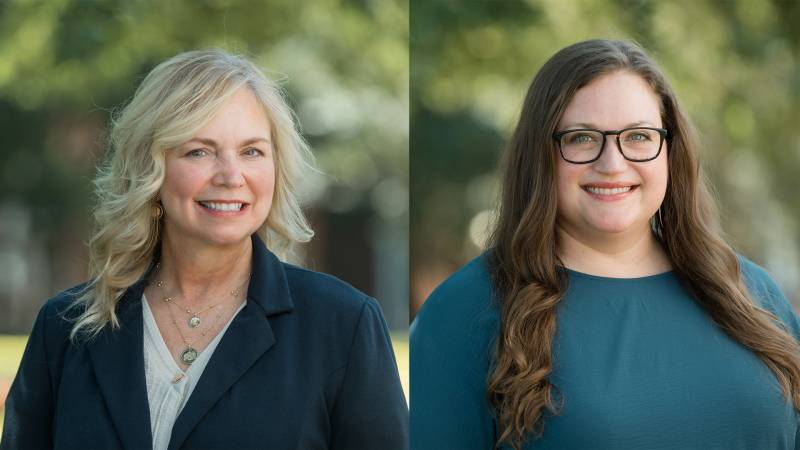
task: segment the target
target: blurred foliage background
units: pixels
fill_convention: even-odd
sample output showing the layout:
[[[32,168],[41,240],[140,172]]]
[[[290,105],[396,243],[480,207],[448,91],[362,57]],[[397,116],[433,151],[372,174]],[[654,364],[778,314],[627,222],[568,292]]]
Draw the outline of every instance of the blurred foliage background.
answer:
[[[324,175],[310,177],[301,184],[316,237],[305,250],[307,267],[335,275],[379,299],[403,359],[408,321],[408,94],[409,90],[408,5],[404,0],[314,1],[269,0],[100,1],[96,0],[0,0],[0,133],[3,142],[0,181],[0,333],[28,333],[38,310],[45,300],[85,279],[93,197],[90,189],[96,163],[105,151],[105,139],[111,111],[125,104],[149,69],[177,53],[197,48],[218,47],[248,56],[282,82]],[[0,370],[0,398],[16,368],[16,361],[10,370]]]
[[[701,157],[717,193],[723,214],[723,227],[737,250],[767,268],[796,306],[800,300],[800,223],[800,197],[797,193],[800,170],[800,27],[800,2],[773,0],[679,0],[663,1],[623,0],[433,1],[411,1],[411,239],[412,317],[436,284],[482,250],[498,194],[497,161],[515,125],[529,83],[540,66],[558,50],[577,41],[598,37],[636,40],[662,65],[703,138]]]

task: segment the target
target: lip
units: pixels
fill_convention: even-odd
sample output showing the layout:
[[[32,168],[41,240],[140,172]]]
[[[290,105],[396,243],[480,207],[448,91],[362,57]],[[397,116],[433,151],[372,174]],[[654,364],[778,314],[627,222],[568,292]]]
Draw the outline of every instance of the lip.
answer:
[[[241,200],[236,199],[232,200],[207,199],[201,199],[196,201],[200,202],[221,203],[236,203],[249,204],[248,202]]]
[[[246,202],[238,200],[199,200],[195,202],[199,210],[211,216],[216,217],[233,217],[240,216],[244,214],[248,211],[250,204]],[[222,203],[227,204],[236,203],[240,203],[243,205],[239,211],[218,211],[209,209],[205,207],[200,203],[200,201],[210,203]]]
[[[603,188],[608,189],[630,187],[638,186],[638,183],[620,182],[592,182],[581,185],[582,188],[591,187]]]
[[[595,200],[607,202],[613,202],[622,200],[633,194],[638,189],[639,185],[632,183],[619,183],[601,182],[593,183],[595,182],[581,185],[581,190]],[[626,192],[610,195],[602,195],[593,193],[588,190],[587,187],[593,187],[605,189],[609,189],[630,187],[631,189]]]

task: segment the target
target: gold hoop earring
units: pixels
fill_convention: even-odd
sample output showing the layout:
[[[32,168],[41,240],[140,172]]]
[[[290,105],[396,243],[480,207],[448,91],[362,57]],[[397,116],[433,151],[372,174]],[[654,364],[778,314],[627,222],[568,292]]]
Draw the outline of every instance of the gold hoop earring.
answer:
[[[156,203],[153,208],[152,211],[152,215],[153,219],[157,221],[161,219],[163,216],[164,212],[163,207],[159,204],[161,203]]]

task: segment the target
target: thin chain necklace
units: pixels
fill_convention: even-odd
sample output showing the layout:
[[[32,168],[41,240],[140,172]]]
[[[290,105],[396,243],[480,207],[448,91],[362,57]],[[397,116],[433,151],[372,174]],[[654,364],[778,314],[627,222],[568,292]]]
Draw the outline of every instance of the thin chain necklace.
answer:
[[[222,303],[222,301],[218,302],[206,307],[199,311],[195,312],[189,308],[177,302],[175,297],[165,296],[162,300],[167,303],[172,303],[189,316],[187,323],[190,328],[196,328],[201,325],[202,321],[200,315],[212,309]],[[232,297],[238,298],[242,289],[248,284],[250,277],[249,273],[247,280],[239,287],[229,292]],[[159,280],[156,284],[164,295],[164,284],[163,280]],[[156,270],[158,270],[160,266],[160,261],[156,266]]]
[[[190,328],[196,328],[201,325],[202,321],[200,316],[206,312],[218,306],[221,302],[218,302],[208,306],[199,311],[195,312],[189,308],[177,302],[175,297],[165,297],[161,300],[166,303],[175,305],[180,310],[190,316],[187,323]],[[159,280],[157,284],[163,294],[164,290],[163,287],[164,285],[163,280]],[[229,293],[235,297],[236,297],[240,294],[238,289]]]
[[[191,365],[197,358],[200,352],[193,347],[193,343],[198,339],[207,335],[210,330],[216,326],[224,312],[224,309],[220,310],[213,322],[190,341],[186,339],[178,324],[175,316],[170,305],[173,305],[191,316],[188,322],[189,328],[197,328],[201,323],[199,314],[206,312],[222,303],[218,302],[196,313],[192,312],[189,308],[184,307],[175,302],[174,298],[165,296],[163,300],[167,305],[172,322],[179,334],[186,347],[181,353],[180,357],[181,361],[187,365]],[[248,283],[251,275],[250,273],[246,281],[238,288],[229,293],[235,298],[238,298],[242,288]],[[157,284],[161,292],[162,296],[164,295],[163,280],[159,280]],[[156,270],[160,267],[160,263],[157,263]]]
[[[187,339],[181,330],[178,324],[175,316],[171,308],[168,305],[168,310],[173,324],[178,332],[183,342],[186,346],[180,355],[180,360],[187,365],[191,365],[197,358],[200,352],[194,348],[193,344],[200,338],[205,337],[209,331],[215,328],[224,312],[224,309],[220,310],[214,319],[212,323],[191,340]]]

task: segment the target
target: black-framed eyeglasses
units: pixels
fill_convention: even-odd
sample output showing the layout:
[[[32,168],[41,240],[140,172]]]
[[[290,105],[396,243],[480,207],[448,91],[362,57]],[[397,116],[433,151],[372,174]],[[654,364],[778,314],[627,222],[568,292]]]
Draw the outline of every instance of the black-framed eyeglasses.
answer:
[[[604,131],[586,128],[565,130],[554,133],[553,137],[558,144],[560,154],[565,161],[576,164],[584,164],[591,163],[599,159],[605,147],[606,137],[610,135],[615,135],[619,150],[625,159],[634,162],[645,162],[650,161],[658,157],[663,146],[664,140],[669,137],[668,130],[662,128],[644,127],[633,127],[620,130],[614,130]]]

